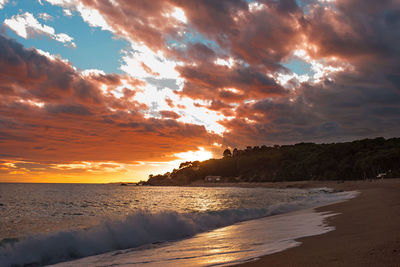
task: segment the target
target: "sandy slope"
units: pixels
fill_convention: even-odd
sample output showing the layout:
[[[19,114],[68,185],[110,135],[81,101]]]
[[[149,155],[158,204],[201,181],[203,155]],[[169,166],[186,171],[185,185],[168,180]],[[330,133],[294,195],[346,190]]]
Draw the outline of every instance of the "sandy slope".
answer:
[[[334,211],[342,214],[329,218],[328,223],[336,227],[336,230],[319,236],[309,237],[301,239],[302,245],[282,252],[262,257],[259,261],[243,264],[243,266],[400,266],[400,179],[388,179],[381,181],[363,182],[365,181],[339,183],[335,182],[302,182],[296,186],[303,187],[316,187],[325,186],[341,190],[357,190],[362,193],[356,198],[349,201],[319,208],[318,211]]]

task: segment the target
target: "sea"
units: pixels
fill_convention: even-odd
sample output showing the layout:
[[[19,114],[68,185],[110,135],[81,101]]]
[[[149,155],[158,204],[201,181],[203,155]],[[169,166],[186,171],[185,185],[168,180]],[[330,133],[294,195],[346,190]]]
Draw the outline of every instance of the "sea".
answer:
[[[325,233],[335,229],[326,223],[326,218],[335,215],[328,212],[317,212],[314,208],[354,198],[358,192],[338,192],[328,188],[302,189],[289,188],[285,189],[225,187],[172,187],[122,186],[118,184],[0,184],[0,266],[44,266],[48,265],[63,266],[226,266],[254,260],[264,255],[280,251],[300,245],[298,238]]]

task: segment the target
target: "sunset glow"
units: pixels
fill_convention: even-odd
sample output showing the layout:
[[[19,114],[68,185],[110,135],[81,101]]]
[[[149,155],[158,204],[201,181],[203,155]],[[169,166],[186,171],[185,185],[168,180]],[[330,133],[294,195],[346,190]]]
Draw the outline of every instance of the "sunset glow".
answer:
[[[199,150],[195,151],[190,151],[178,153],[175,154],[175,156],[185,161],[203,161],[212,158],[213,154],[211,152],[207,151],[205,151],[203,147],[199,147]]]
[[[171,171],[183,161],[199,161],[222,157],[223,148],[228,148],[307,142],[335,142],[380,136],[391,137],[400,133],[399,113],[400,94],[399,89],[398,1],[386,1],[382,6],[360,0],[278,1],[141,1],[123,1],[55,0],[25,1],[0,1],[0,20],[3,29],[0,34],[0,182],[109,182],[146,180],[149,175]]]

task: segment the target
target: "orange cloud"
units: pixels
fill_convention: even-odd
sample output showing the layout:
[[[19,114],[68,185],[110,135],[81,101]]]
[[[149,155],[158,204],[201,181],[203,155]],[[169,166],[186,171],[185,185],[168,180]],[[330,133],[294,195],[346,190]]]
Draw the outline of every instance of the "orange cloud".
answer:
[[[171,160],[170,155],[203,147],[209,150],[214,142],[232,147],[239,146],[310,141],[332,141],[379,136],[390,137],[399,133],[399,110],[400,96],[399,19],[400,9],[396,0],[387,0],[378,5],[373,1],[352,0],[320,1],[305,1],[301,8],[295,0],[275,1],[202,1],[194,0],[114,1],[81,0],[83,5],[94,10],[104,18],[103,28],[127,39],[145,52],[141,57],[133,57],[129,50],[123,58],[126,64],[120,67],[130,75],[106,74],[99,72],[79,72],[69,64],[55,57],[45,56],[34,50],[25,49],[14,41],[0,37],[0,158],[4,163],[0,168],[1,173],[20,175],[29,171],[60,172],[71,170],[93,173],[97,170],[123,170],[115,166],[130,166],[133,170],[138,162],[166,162]],[[312,62],[319,62],[320,73],[328,73],[328,67],[337,67],[328,75],[320,75],[315,81],[290,79],[284,83],[278,77],[295,77],[290,67],[284,67],[283,62],[288,62],[295,52],[302,50]],[[162,108],[152,104],[154,92],[162,94]],[[221,135],[211,134],[206,130],[219,128]],[[56,169],[56,165],[86,168]],[[182,121],[200,121],[201,126]],[[129,60],[133,61],[135,68],[129,68]],[[152,60],[145,61],[148,54]]]
[[[24,49],[20,44],[0,36],[0,51],[0,60],[1,80],[0,109],[2,129],[0,133],[1,159],[43,165],[46,171],[50,173],[63,170],[60,166],[65,166],[64,171],[71,170],[91,170],[92,174],[97,169],[105,173],[117,164],[131,164],[137,161],[169,161],[168,156],[176,153],[195,149],[200,146],[206,146],[218,137],[208,133],[203,126],[182,123],[169,119],[146,118],[141,111],[145,106],[131,99],[136,92],[132,89],[124,89],[122,95],[118,97],[112,93],[114,88],[123,84],[122,80],[129,82],[132,88],[136,88],[142,84],[125,76],[111,75],[82,75],[61,60],[52,60],[31,50]],[[164,118],[178,118],[177,114],[164,110]],[[13,171],[25,172],[23,168],[8,168],[7,174]],[[34,170],[33,165],[26,165],[25,169]],[[107,86],[108,90],[102,90],[103,85]],[[93,162],[87,166],[84,162]],[[77,165],[72,165],[76,162],[82,162]],[[111,162],[105,165],[100,162]]]

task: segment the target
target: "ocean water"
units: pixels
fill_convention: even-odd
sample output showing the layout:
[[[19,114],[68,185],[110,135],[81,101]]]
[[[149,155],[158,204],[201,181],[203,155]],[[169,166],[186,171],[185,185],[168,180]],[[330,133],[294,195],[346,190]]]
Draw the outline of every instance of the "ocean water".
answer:
[[[326,213],[318,213],[311,209],[305,209],[297,211],[246,221],[198,234],[193,237],[173,242],[168,242],[158,245],[147,246],[140,249],[129,249],[110,252],[77,260],[60,263],[52,266],[56,267],[119,266],[155,266],[160,267],[191,266],[227,266],[252,261],[262,256],[278,252],[301,244],[294,239],[321,234],[334,230],[335,228],[324,223],[324,219],[336,214]]]
[[[326,216],[307,209],[355,197],[356,192],[334,192],[326,188],[312,189],[223,188],[189,187],[145,187],[109,185],[57,184],[0,184],[0,266],[21,266],[29,264],[44,265],[66,262],[67,266],[102,266],[117,265],[126,266],[142,264],[165,266],[169,265],[204,266],[227,264],[251,259],[261,255],[287,248],[299,244],[293,239],[303,236],[322,233],[333,229],[325,226],[323,220]],[[218,247],[209,248],[210,242]],[[82,259],[75,262],[71,260]],[[278,214],[282,217],[273,216]]]

